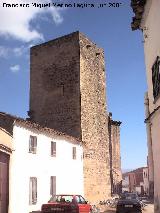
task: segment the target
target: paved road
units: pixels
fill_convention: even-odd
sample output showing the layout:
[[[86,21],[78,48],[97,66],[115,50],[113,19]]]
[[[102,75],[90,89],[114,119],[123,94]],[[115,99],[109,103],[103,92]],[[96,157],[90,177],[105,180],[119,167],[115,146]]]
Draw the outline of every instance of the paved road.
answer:
[[[147,205],[144,210],[143,212],[146,213],[154,213],[154,205],[152,204],[147,204]]]
[[[147,204],[147,205],[143,211],[143,213],[154,213],[154,205],[152,204]],[[103,213],[116,213],[115,209],[111,209],[113,210],[108,210]]]

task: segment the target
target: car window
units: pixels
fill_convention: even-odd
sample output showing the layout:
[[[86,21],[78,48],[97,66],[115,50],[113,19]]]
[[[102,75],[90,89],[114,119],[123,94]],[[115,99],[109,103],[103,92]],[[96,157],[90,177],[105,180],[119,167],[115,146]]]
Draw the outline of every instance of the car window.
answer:
[[[60,198],[64,199],[65,202],[72,202],[73,196],[67,195],[63,196]]]
[[[79,196],[75,196],[75,198],[78,204],[79,203],[82,201],[80,201],[80,197]]]
[[[76,196],[76,199],[77,203],[82,204],[86,204],[86,203],[85,199],[81,196]]]
[[[80,201],[82,204],[86,204],[87,203],[85,199],[81,196],[78,197],[80,197]]]
[[[48,202],[56,202],[57,200],[57,196],[52,196]]]
[[[133,200],[137,199],[138,199],[138,198],[137,194],[129,193],[127,193],[120,196],[122,197],[119,199],[122,199],[132,200],[135,199]]]
[[[73,198],[73,196],[69,195],[55,195],[57,196],[52,196],[50,200],[48,201],[51,202],[72,202]]]

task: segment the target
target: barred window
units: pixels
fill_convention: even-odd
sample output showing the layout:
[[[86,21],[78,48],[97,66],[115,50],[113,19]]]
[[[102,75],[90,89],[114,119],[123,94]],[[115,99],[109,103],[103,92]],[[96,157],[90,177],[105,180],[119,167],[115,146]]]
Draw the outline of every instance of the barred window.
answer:
[[[152,75],[153,91],[153,96],[155,100],[159,95],[160,93],[160,58],[158,55],[156,59],[156,60],[152,68]]]
[[[37,178],[35,177],[30,177],[29,188],[29,204],[31,205],[35,205],[37,202]]]
[[[51,155],[52,157],[56,157],[56,142],[51,142]]]
[[[76,147],[72,147],[72,158],[75,159],[76,159]]]
[[[51,176],[50,179],[50,195],[52,196],[56,195],[56,176]]]
[[[29,144],[29,152],[35,154],[36,154],[37,144],[37,137],[35,136],[30,135]]]

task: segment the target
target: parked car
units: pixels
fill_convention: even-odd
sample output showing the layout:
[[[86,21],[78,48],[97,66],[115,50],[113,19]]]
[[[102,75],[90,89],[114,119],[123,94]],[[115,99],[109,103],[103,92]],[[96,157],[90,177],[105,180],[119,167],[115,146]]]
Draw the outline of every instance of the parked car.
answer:
[[[80,195],[56,195],[52,197],[51,198],[47,204],[43,204],[41,208],[41,212],[44,213],[57,213],[61,212],[66,213],[92,213],[92,206]]]
[[[116,213],[142,213],[142,205],[140,200],[137,194],[135,193],[125,193],[121,195],[118,201],[116,209]]]

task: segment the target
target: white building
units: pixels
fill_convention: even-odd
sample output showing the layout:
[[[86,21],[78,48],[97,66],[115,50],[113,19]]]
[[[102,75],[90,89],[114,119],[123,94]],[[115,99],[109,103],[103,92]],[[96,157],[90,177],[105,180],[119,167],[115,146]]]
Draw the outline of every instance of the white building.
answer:
[[[129,192],[129,177],[127,173],[125,174],[123,174],[122,177],[123,178],[122,183],[122,193],[125,192]]]
[[[34,211],[40,210],[42,204],[47,202],[52,194],[79,194],[83,195],[83,151],[81,142],[74,138],[48,128],[43,128],[37,124],[2,113],[0,113],[0,126],[6,126],[6,130],[10,131],[12,135],[10,143],[12,146],[8,147],[6,143],[1,140],[1,144],[4,144],[5,150],[0,145],[0,155],[9,155],[8,162],[9,167],[6,167],[9,172],[8,177],[9,181],[4,184],[8,184],[7,188],[9,189],[9,200],[7,194],[1,189],[3,200],[8,199],[9,209],[6,209],[5,205],[0,209],[0,213],[28,213]],[[4,174],[2,179],[7,178],[7,173],[2,173]]]
[[[146,72],[147,78],[148,90],[145,97],[146,117],[147,136],[148,144],[148,154],[149,176],[149,185],[150,195],[153,195],[153,186],[154,189],[155,212],[160,213],[160,180],[159,176],[160,172],[160,116],[160,0],[156,0],[136,1],[132,0],[132,4],[131,5],[136,16],[133,19],[132,26],[132,30],[141,29],[143,33],[144,51],[145,56]]]

